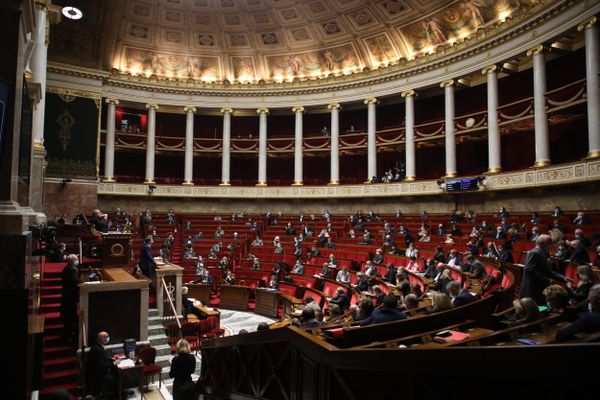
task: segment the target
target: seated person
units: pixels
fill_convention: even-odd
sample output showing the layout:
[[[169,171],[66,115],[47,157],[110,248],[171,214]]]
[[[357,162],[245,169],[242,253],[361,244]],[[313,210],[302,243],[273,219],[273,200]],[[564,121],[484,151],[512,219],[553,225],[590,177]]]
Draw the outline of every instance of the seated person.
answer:
[[[586,333],[594,333],[600,331],[600,285],[596,284],[589,290],[588,299],[588,312],[579,313],[577,320],[572,324],[558,331],[556,335],[556,341],[563,341],[575,338],[577,334]]]
[[[292,222],[288,222],[288,223],[284,229],[287,235],[295,235],[296,233],[295,229],[291,223]]]
[[[390,263],[387,265],[388,271],[384,278],[384,281],[388,282],[393,284],[396,280],[397,269],[395,268],[393,264]]]
[[[330,267],[328,263],[323,263],[322,270],[319,277],[329,279],[331,278],[331,272]]]
[[[409,243],[408,247],[405,252],[405,256],[409,258],[412,257],[418,258],[419,254],[419,250],[414,247],[414,243],[410,242],[412,243]]]
[[[419,297],[412,293],[404,297],[404,307],[407,312],[409,312],[418,308],[419,306]]]
[[[109,230],[108,214],[102,213],[99,209],[95,209],[92,213],[92,217],[91,222],[95,229],[100,232],[105,233]]]
[[[275,246],[274,253],[275,254],[283,254],[284,250],[282,244],[278,242]]]
[[[462,262],[461,258],[457,250],[456,249],[452,249],[449,254],[449,256],[445,264],[449,266],[456,267],[460,267]]]
[[[268,324],[269,323],[264,322],[260,322],[257,327],[256,331],[268,331],[270,328]]]
[[[97,339],[96,343],[92,344],[87,354],[86,371],[86,384],[88,392],[93,395],[116,395],[117,387],[117,381],[116,377],[117,371],[114,361],[107,353],[105,347],[109,342],[110,338],[107,332],[102,331],[97,334]]]
[[[587,251],[581,244],[579,240],[572,240],[569,244],[572,250],[570,255],[566,260],[567,262],[571,262],[577,265],[589,264],[590,260],[589,255]]]
[[[226,277],[224,278],[224,282],[228,285],[235,285],[235,276],[231,270],[227,270]]]
[[[211,249],[208,254],[207,257],[208,259],[215,260],[218,258],[216,253]]]
[[[471,278],[480,279],[484,278],[487,274],[485,268],[481,262],[471,253],[467,253],[465,257],[466,262],[461,266],[461,268],[465,275]]]
[[[312,246],[309,250],[307,254],[308,258],[320,257],[321,255],[320,251],[314,246]]]
[[[385,294],[379,285],[374,285],[371,290],[373,295],[375,299],[375,306],[377,307],[383,304],[384,298],[385,298]]]
[[[372,263],[371,261],[366,261],[365,275],[370,276],[374,276],[378,275],[378,270],[377,266]]]
[[[483,255],[485,257],[487,257],[497,259],[499,255],[496,249],[494,242],[491,241],[487,243],[486,250]]]
[[[454,281],[450,281],[446,287],[448,294],[452,300],[453,307],[459,307],[465,305],[474,301],[475,297],[469,293],[467,289],[461,288],[460,282]]]
[[[432,301],[431,310],[426,313],[433,313],[452,309],[452,303],[449,297],[446,293],[438,292],[434,292],[431,299]]]
[[[361,321],[361,325],[367,325],[406,319],[406,314],[397,308],[398,300],[394,295],[389,294],[384,297],[382,301],[382,308],[374,310],[369,317]]]
[[[320,305],[310,296],[306,296],[304,299],[305,308],[311,308],[316,312],[321,313],[322,311]]]
[[[447,293],[446,290],[447,284],[454,279],[452,279],[451,270],[444,268],[444,264],[438,263],[437,269],[438,273],[434,279],[434,285],[433,289],[439,291],[443,293]]]
[[[326,241],[325,247],[329,249],[335,249],[336,247],[335,243],[332,241],[331,237],[329,238],[327,238],[327,243]]]
[[[259,247],[263,246],[263,242],[261,238],[257,236],[253,241],[251,245],[253,247]]]
[[[380,265],[382,265],[384,260],[383,256],[383,252],[381,248],[377,249],[375,254],[372,260],[371,260],[373,264]]]
[[[227,269],[229,266],[229,261],[226,255],[219,261],[218,268],[223,269]]]
[[[307,307],[303,309],[301,316],[301,328],[318,328],[323,325],[323,324],[316,319],[316,314],[314,308],[308,307]]]
[[[515,312],[514,320],[510,325],[518,325],[537,320],[542,317],[537,302],[531,298],[525,297],[513,301],[513,305]]]
[[[411,256],[405,268],[409,271],[414,273],[418,273],[420,268],[416,258],[415,256]]]
[[[216,243],[211,247],[211,251],[214,251],[212,252],[217,253],[221,251],[221,243],[219,242],[217,243]]]
[[[336,295],[333,297],[328,299],[329,303],[334,304],[336,304],[339,308],[341,314],[342,312],[342,314],[348,309],[349,305],[349,299],[344,288],[340,287],[339,286],[336,290]]]
[[[186,259],[192,259],[196,258],[196,256],[195,252],[191,246],[187,246],[184,252],[183,258]]]
[[[424,243],[432,242],[431,241],[431,237],[426,229],[425,229],[421,231],[421,233],[420,237],[418,241]]]
[[[304,266],[301,261],[302,260],[297,260],[292,271],[293,275],[294,274],[302,275],[304,272]]]
[[[367,228],[365,231],[361,239],[358,244],[363,244],[367,245],[371,244],[372,240],[372,235]]]
[[[358,271],[360,272],[357,272],[357,280],[356,287],[359,292],[364,292],[368,290],[369,289],[368,280],[369,277],[362,272]]]
[[[327,263],[331,266],[329,267],[336,267],[337,265],[337,260],[335,258],[334,254],[329,254]]]
[[[187,286],[182,286],[181,290],[182,296],[182,313],[185,320],[188,319],[187,315],[191,313],[195,315],[199,319],[205,319],[206,317],[199,310],[194,307],[194,304],[187,296],[189,290]]]
[[[453,245],[454,243],[454,241],[451,233],[447,233],[449,234],[446,234],[446,238],[445,239],[444,244],[448,244]]]
[[[271,278],[269,283],[268,286],[269,289],[274,289],[274,290],[278,289],[278,279],[277,275],[273,274],[272,276],[271,274]]]
[[[432,279],[436,276],[437,272],[436,267],[436,263],[433,259],[429,258],[425,260],[425,267],[424,276],[427,278]]]
[[[578,213],[577,211],[577,215],[573,221],[572,224],[577,225],[587,225],[589,222],[587,216],[585,216],[584,212],[579,211]]]
[[[574,239],[579,241],[581,246],[585,248],[589,248],[592,244],[590,240],[587,236],[585,236],[583,229],[579,228],[576,228],[574,232]]]
[[[504,243],[500,245],[499,256],[499,260],[502,261],[513,264],[514,263],[514,259],[512,254],[510,245],[508,243]]]
[[[350,281],[350,275],[348,271],[346,266],[345,266],[337,273],[336,277],[336,281],[342,283],[348,284]]]
[[[251,270],[260,270],[261,268],[260,262],[258,258],[255,257],[253,261],[253,263],[251,267]]]
[[[574,289],[571,282],[568,282],[567,285],[568,290],[574,303],[580,302],[588,298],[589,291],[596,281],[596,277],[592,268],[588,265],[579,265],[577,268],[577,277],[579,278],[579,282],[577,284]]]

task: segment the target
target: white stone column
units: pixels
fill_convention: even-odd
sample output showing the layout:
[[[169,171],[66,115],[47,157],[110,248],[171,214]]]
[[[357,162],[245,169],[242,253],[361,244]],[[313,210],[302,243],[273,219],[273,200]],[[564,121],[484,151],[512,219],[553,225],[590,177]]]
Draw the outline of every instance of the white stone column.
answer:
[[[483,69],[482,74],[487,76],[487,99],[488,149],[488,169],[487,173],[492,174],[501,172],[501,142],[499,125],[498,120],[498,88],[497,67],[494,65]]]
[[[405,99],[405,162],[406,174],[405,181],[414,181],[416,178],[416,163],[415,140],[415,134],[414,127],[415,123],[414,116],[414,102],[415,92],[412,90],[408,90],[401,93],[401,94]]]
[[[196,108],[192,106],[187,106],[183,108],[186,115],[186,125],[185,148],[185,159],[184,180],[183,185],[193,185],[193,157],[194,135],[194,113],[196,112]]]
[[[259,147],[258,178],[258,182],[256,186],[267,186],[267,116],[269,112],[268,108],[258,108],[257,112],[259,115]]]
[[[377,98],[370,98],[363,101],[367,104],[368,110],[368,127],[367,131],[368,153],[367,183],[371,183],[374,176],[377,177],[377,154],[376,131],[376,110]]]
[[[456,151],[455,128],[454,124],[455,110],[454,90],[455,80],[448,80],[443,82],[439,85],[444,88],[445,94],[445,167],[446,169],[444,177],[449,178],[457,176],[456,159]]]
[[[221,182],[220,186],[230,186],[230,161],[231,139],[231,115],[234,111],[230,108],[223,108],[220,110],[223,115],[223,128],[222,151],[222,175]]]
[[[599,87],[600,83],[599,76],[600,70],[598,65],[600,50],[597,19],[594,15],[589,21],[578,26],[579,31],[585,30],[586,62],[586,83],[588,128],[588,158],[596,158],[600,157],[600,91]]]
[[[330,149],[330,185],[339,185],[339,111],[342,105],[335,103],[327,105],[331,115],[331,126]]]
[[[148,109],[148,124],[147,141],[146,148],[147,146],[146,157],[146,164],[145,179],[144,183],[149,184],[155,183],[154,179],[155,165],[155,148],[156,112],[159,107],[157,104],[146,104],[146,108]]]
[[[44,177],[46,162],[46,151],[44,145],[44,130],[45,108],[46,85],[47,65],[47,57],[49,26],[47,4],[36,1],[36,26],[32,33],[31,39],[33,43],[33,51],[29,64],[30,70],[25,70],[25,74],[27,78],[29,91],[37,87],[38,99],[38,103],[33,105],[32,124],[31,163],[29,195],[29,204],[32,209],[39,212],[43,211],[44,185]]]
[[[543,45],[539,45],[527,52],[527,56],[532,56],[533,60],[534,96],[534,114],[535,136],[535,167],[543,167],[551,164],[550,155],[549,130],[548,120],[546,110],[546,74],[544,50]]]
[[[291,109],[295,116],[295,134],[294,157],[294,181],[293,186],[303,186],[303,112],[305,111],[304,107],[300,106],[296,106]]]
[[[115,119],[116,107],[119,103],[118,99],[107,98],[106,101],[107,105],[106,128],[105,156],[104,177],[104,182],[115,182],[114,175],[114,165],[115,143]]]

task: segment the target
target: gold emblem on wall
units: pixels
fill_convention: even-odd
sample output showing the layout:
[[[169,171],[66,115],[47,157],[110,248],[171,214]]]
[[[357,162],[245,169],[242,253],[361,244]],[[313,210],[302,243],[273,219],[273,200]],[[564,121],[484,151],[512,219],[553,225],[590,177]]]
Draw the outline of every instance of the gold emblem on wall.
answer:
[[[115,257],[119,257],[124,255],[124,247],[122,244],[118,243],[114,244],[113,244],[110,249],[111,253],[111,256]]]
[[[60,127],[58,134],[59,139],[61,143],[63,150],[65,152],[72,137],[71,131],[72,127],[76,124],[75,120],[66,108],[60,116],[56,119]]]

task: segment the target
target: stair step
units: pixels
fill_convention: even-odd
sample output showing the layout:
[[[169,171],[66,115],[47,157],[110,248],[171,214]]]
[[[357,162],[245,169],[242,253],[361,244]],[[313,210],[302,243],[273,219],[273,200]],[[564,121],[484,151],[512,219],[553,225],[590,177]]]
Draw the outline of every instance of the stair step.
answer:
[[[64,389],[68,391],[73,395],[77,395],[79,391],[79,383],[77,382],[68,382],[70,383],[66,383],[57,385],[50,385],[44,386],[40,392],[41,396],[45,396],[49,395],[58,389]]]
[[[55,371],[48,371],[44,372],[42,378],[43,386],[51,385],[55,385],[67,383],[77,382],[79,377],[79,372],[78,368],[71,368],[67,369],[63,369]]]
[[[78,356],[71,356],[69,357],[63,357],[51,359],[44,360],[43,365],[43,370],[48,372],[53,371],[57,371],[67,369],[78,368]]]

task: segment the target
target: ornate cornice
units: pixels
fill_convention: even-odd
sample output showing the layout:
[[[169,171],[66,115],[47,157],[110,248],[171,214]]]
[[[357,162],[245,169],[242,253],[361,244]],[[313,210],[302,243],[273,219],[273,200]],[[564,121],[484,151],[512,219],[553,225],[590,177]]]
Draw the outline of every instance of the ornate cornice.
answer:
[[[88,98],[101,101],[102,97],[101,93],[97,93],[88,91],[64,88],[50,85],[46,87],[46,91],[52,93],[80,97]]]
[[[545,51],[545,47],[541,44],[539,44],[532,48],[527,51],[527,56],[530,57],[534,55],[543,53]]]
[[[482,69],[482,74],[485,75],[496,73],[498,71],[498,67],[496,65],[492,65]]]
[[[583,30],[591,28],[596,25],[597,21],[597,20],[596,16],[594,16],[591,18],[586,22],[578,25],[578,31],[583,31]]]
[[[437,181],[429,180],[386,184],[307,186],[280,186],[258,187],[223,186],[203,186],[157,185],[151,197],[161,197],[214,198],[265,199],[286,198],[309,199],[355,197],[353,198],[418,196],[437,195],[444,193]],[[481,174],[486,178],[479,191],[496,191],[522,189],[530,189],[534,187],[565,185],[589,182],[600,182],[600,160],[596,159],[567,164],[556,165],[542,168],[503,173]],[[149,196],[147,186],[142,184],[131,184],[109,183],[98,183],[98,196]]]
[[[494,46],[524,34],[571,7],[581,4],[584,0],[548,0],[540,2],[526,11],[512,15],[503,23],[479,29],[474,36],[459,40],[451,45],[438,46],[433,54],[421,54],[411,60],[401,59],[397,62],[388,66],[353,74],[294,82],[250,84],[233,84],[225,85],[195,81],[171,79],[153,79],[154,82],[144,77],[134,76],[113,71],[113,73],[100,72],[92,73],[88,70],[82,71],[76,68],[51,64],[48,71],[76,75],[83,74],[89,78],[102,79],[105,86],[174,94],[206,96],[241,97],[301,95],[332,92],[342,90],[358,88],[394,81],[403,80],[410,86],[410,77],[431,71],[442,70],[446,67],[473,56],[490,51]],[[532,38],[537,36],[534,30]]]
[[[444,88],[449,87],[450,87],[454,86],[456,82],[455,81],[454,79],[448,79],[450,80],[446,80],[440,83],[440,87]]]

